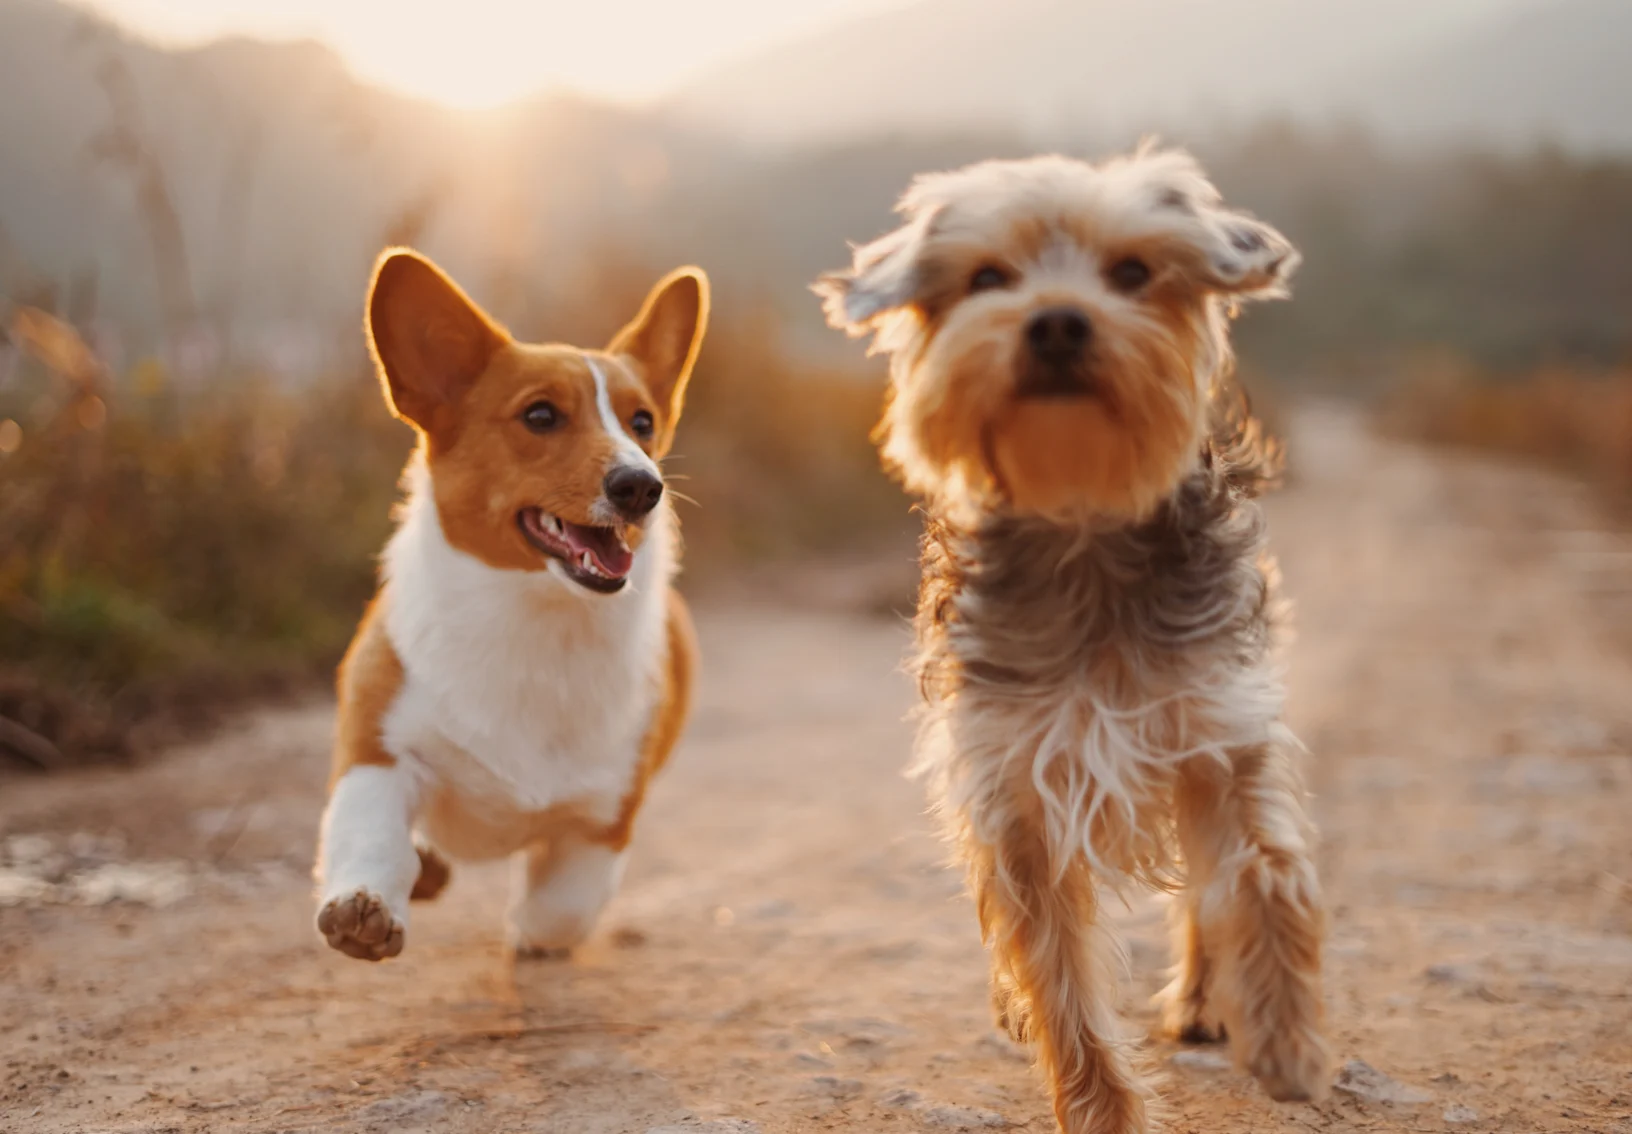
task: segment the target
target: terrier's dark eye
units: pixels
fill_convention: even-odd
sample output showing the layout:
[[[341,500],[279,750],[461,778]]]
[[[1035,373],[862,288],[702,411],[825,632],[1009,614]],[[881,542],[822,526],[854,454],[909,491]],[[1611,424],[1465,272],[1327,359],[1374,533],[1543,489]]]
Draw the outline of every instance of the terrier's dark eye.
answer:
[[[554,405],[547,401],[539,401],[529,404],[521,415],[521,420],[528,429],[535,433],[545,433],[555,428],[560,423],[561,415]]]
[[[652,436],[655,426],[653,415],[648,411],[643,409],[635,412],[630,419],[630,424],[636,436],[647,440]]]
[[[1129,257],[1116,262],[1107,272],[1107,277],[1114,288],[1124,293],[1136,292],[1149,283],[1152,274],[1145,262],[1135,257]]]
[[[1008,273],[999,267],[988,265],[980,268],[972,276],[969,283],[969,289],[972,293],[996,289],[1007,286],[1010,281],[1010,277]]]

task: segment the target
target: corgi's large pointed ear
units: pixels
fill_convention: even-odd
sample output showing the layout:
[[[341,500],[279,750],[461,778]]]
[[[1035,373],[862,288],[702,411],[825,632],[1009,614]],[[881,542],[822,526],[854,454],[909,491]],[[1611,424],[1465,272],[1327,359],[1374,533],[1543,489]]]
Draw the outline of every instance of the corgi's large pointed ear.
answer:
[[[616,334],[607,349],[609,353],[627,355],[638,364],[647,387],[664,410],[664,433],[671,431],[682,410],[686,388],[706,332],[710,309],[710,289],[706,273],[698,267],[686,266],[669,273],[652,288],[636,317]]]
[[[385,251],[376,265],[367,297],[366,332],[393,411],[427,433],[436,433],[469,386],[484,372],[495,353],[510,340],[508,334],[433,263],[413,250],[398,248]]]

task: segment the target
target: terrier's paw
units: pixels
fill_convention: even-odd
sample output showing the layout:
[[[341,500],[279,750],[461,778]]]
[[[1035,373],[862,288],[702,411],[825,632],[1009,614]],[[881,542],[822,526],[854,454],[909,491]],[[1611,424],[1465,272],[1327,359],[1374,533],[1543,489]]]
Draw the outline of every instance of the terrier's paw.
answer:
[[[319,909],[316,921],[317,927],[331,947],[351,957],[371,961],[378,961],[400,954],[404,944],[405,926],[391,912],[382,898],[364,889],[359,889],[352,894],[332,898]]]
[[[1209,1045],[1225,1042],[1228,1038],[1228,1032],[1223,1024],[1197,1018],[1172,1033],[1177,1040],[1183,1043],[1193,1045]]]
[[[1223,1041],[1228,1034],[1220,1015],[1209,1008],[1208,982],[1198,978],[1192,962],[1153,998],[1160,1011],[1159,1034],[1165,1038],[1188,1044],[1211,1044]]]
[[[1030,1004],[1008,980],[993,979],[991,994],[994,1023],[997,1029],[1005,1034],[1015,1044],[1026,1045],[1030,1038]]]
[[[1196,1045],[1215,1044],[1224,1041],[1228,1035],[1225,1025],[1209,1013],[1202,997],[1171,997],[1162,1004],[1161,1034],[1182,1043]]]
[[[1283,1033],[1273,1036],[1247,1059],[1246,1067],[1272,1099],[1279,1101],[1320,1101],[1329,1094],[1331,1080],[1329,1055],[1324,1039],[1292,1028]]]

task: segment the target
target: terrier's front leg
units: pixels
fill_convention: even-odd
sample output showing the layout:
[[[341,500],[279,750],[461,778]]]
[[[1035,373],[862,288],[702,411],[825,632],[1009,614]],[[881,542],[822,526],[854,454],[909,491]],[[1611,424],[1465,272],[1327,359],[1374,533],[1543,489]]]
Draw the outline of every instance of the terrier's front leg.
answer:
[[[622,850],[572,836],[564,836],[550,842],[537,844],[516,855],[508,940],[517,956],[562,956],[586,939],[621,882],[626,856]]]
[[[315,924],[330,946],[349,956],[374,962],[399,954],[403,948],[410,896],[420,872],[420,856],[414,845],[411,828],[415,792],[410,776],[400,765],[360,764],[349,767],[335,783],[323,818],[317,877],[320,905]]]
[[[1223,841],[1233,837],[1233,828],[1220,816],[1230,805],[1230,772],[1208,758],[1199,758],[1180,768],[1174,791],[1176,832],[1183,852],[1187,874],[1184,892],[1175,896],[1170,912],[1174,958],[1173,979],[1160,995],[1163,1031],[1173,1038],[1185,1043],[1213,1043],[1225,1038],[1225,1027],[1215,1005],[1210,1003],[1215,965],[1202,916],[1201,904],[1211,885],[1224,849]]]
[[[969,834],[962,840],[983,933],[994,960],[994,997],[1010,1035],[1033,1043],[1052,1094],[1057,1122],[1063,1134],[1145,1134],[1147,1091],[1137,1071],[1116,1040],[1114,951],[1099,920],[1094,882],[1080,861],[1061,871],[1055,870],[1045,835],[1024,818],[1012,819],[992,846]]]
[[[1218,811],[1222,824],[1213,835],[1227,850],[1199,905],[1208,940],[1220,942],[1218,988],[1224,995],[1225,1018],[1240,1061],[1276,1100],[1320,1100],[1330,1088],[1330,1050],[1324,1035],[1321,966],[1324,914],[1311,845],[1313,831],[1304,809],[1304,795],[1289,745],[1270,745],[1234,753],[1228,805]]]

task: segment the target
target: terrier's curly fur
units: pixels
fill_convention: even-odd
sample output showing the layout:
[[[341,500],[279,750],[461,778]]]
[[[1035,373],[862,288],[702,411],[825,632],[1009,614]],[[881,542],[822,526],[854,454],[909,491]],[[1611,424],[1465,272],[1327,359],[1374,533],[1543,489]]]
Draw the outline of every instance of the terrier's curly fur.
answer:
[[[1240,301],[1281,295],[1299,257],[1280,232],[1226,206],[1188,155],[1150,147],[1098,166],[1058,157],[986,163],[917,179],[901,201],[902,227],[855,251],[853,267],[817,281],[830,322],[891,355],[891,399],[878,433],[886,462],[927,502],[915,668],[925,701],[916,763],[964,857],[991,960],[999,1023],[1036,1046],[1061,1128],[1072,1134],[1128,1134],[1145,1129],[1148,1091],[1116,1032],[1113,944],[1098,919],[1100,897],[1130,884],[1182,891],[1174,903],[1176,972],[1165,994],[1165,1027],[1184,1040],[1232,1039],[1237,1057],[1276,1099],[1319,1098],[1329,1085],[1320,988],[1322,908],[1297,762],[1302,749],[1282,721],[1283,686],[1273,650],[1282,612],[1256,495],[1276,478],[1278,458],[1232,389],[1228,319]]]

